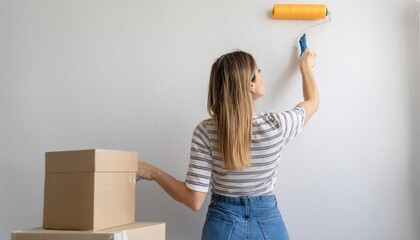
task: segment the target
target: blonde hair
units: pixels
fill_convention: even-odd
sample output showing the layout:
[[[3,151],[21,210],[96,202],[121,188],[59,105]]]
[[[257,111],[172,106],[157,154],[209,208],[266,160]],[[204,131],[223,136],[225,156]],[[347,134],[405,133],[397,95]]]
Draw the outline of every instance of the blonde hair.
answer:
[[[254,78],[254,71],[256,63],[253,57],[249,53],[238,50],[233,52],[223,55],[216,60],[212,66],[209,85],[207,108],[211,117],[216,120],[219,138],[218,140],[220,152],[226,168],[230,170],[241,170],[247,167],[251,166],[251,155],[250,151],[252,131],[253,105],[253,101],[250,92],[250,83]]]

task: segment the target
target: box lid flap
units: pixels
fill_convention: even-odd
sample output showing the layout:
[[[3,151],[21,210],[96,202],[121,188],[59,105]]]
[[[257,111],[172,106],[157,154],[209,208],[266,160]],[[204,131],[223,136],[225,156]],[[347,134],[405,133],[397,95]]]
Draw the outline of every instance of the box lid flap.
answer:
[[[54,152],[46,152],[45,157],[45,173],[62,172],[93,172],[126,171],[137,171],[138,154],[135,152],[113,150],[97,149],[91,149],[87,150],[60,151]]]

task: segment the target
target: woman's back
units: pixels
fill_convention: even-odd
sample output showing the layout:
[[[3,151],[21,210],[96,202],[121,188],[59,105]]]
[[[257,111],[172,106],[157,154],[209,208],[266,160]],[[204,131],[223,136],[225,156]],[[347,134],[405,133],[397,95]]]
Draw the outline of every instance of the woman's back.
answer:
[[[202,122],[197,126],[192,137],[190,163],[186,179],[186,184],[190,189],[198,191],[207,191],[210,186],[212,193],[227,196],[255,196],[270,193],[274,188],[276,181],[277,171],[283,148],[289,141],[293,137],[297,135],[301,130],[303,126],[304,112],[303,108],[296,107],[292,110],[279,113],[275,112],[265,112],[254,115],[253,122],[251,149],[251,166],[242,170],[230,170],[226,168],[221,156],[218,145],[218,132],[215,120],[209,119]]]

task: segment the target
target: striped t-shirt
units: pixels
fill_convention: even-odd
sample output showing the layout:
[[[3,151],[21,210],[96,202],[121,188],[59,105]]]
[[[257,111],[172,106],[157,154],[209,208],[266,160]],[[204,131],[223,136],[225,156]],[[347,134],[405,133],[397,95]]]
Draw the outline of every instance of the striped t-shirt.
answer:
[[[228,196],[251,196],[262,195],[271,192],[275,186],[278,166],[282,155],[282,150],[287,143],[302,130],[304,123],[304,119],[305,113],[302,107],[297,106],[290,111],[279,112],[265,112],[254,115],[253,120],[251,151],[252,165],[242,170],[229,170],[225,168],[218,146],[218,133],[216,124],[213,119],[204,120],[198,124],[193,133],[191,144],[190,162],[185,182],[188,188],[195,191],[208,192],[210,186],[212,193]]]

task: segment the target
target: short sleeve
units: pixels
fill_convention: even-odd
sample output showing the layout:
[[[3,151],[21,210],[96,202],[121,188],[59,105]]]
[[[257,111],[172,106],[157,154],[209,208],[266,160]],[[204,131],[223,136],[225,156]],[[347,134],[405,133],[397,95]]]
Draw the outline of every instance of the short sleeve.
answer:
[[[190,159],[188,170],[185,181],[187,187],[192,190],[202,192],[208,192],[212,170],[213,160],[212,156],[210,140],[209,135],[203,123],[200,123],[194,130],[191,142]]]
[[[305,110],[301,107],[297,106],[292,109],[292,110],[280,112],[281,113],[272,113],[277,120],[279,121],[281,129],[282,130],[284,139],[286,144],[294,137],[298,135],[302,130],[304,125],[305,114]]]

